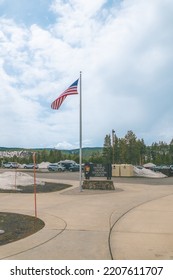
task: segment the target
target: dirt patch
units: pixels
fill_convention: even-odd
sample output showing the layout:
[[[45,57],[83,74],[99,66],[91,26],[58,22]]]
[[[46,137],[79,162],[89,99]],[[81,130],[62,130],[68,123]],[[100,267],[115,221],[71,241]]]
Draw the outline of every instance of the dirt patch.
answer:
[[[25,215],[13,213],[4,212],[0,212],[0,246],[3,245],[16,241],[31,235],[42,229],[45,225],[43,221],[39,219],[32,216]],[[71,185],[65,184],[45,183],[45,185],[37,185],[36,188],[36,192],[39,193],[43,193],[59,191],[67,188],[71,187]],[[34,188],[33,184],[28,186],[17,186],[17,188],[12,190],[4,189],[0,189],[0,193],[32,193],[34,192]],[[3,232],[5,233],[1,233],[1,231]]]
[[[25,215],[13,213],[4,212],[0,212],[0,230],[4,231],[4,233],[0,234],[0,246],[3,245],[13,242],[26,237],[30,235],[35,233],[43,228],[45,224],[44,223],[41,219],[36,218],[32,216]]]
[[[67,188],[71,187],[71,185],[59,183],[51,183],[47,182],[43,185],[36,185],[36,192],[39,193],[43,193],[59,191]],[[0,193],[34,193],[34,187],[33,185],[30,185],[26,186],[16,186],[16,189],[0,189]]]

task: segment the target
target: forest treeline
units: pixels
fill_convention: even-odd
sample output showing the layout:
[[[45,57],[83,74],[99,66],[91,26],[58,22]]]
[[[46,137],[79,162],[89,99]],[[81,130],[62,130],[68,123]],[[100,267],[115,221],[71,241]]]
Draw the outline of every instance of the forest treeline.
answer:
[[[124,137],[120,138],[116,135],[114,130],[112,130],[112,133],[105,136],[102,148],[87,148],[83,149],[83,155],[82,162],[105,163],[112,163],[119,164],[124,163],[136,165],[142,165],[148,162],[152,162],[157,165],[168,165],[173,164],[173,138],[170,143],[166,143],[162,141],[156,142],[149,146],[145,145],[144,139],[138,139],[134,132],[131,130],[128,131]],[[46,162],[56,162],[67,159],[72,160],[79,162],[79,151],[75,150],[69,151],[66,153],[63,151],[55,149],[39,149],[35,150],[29,150],[27,157],[20,157],[14,156],[10,158],[1,157],[1,161],[14,161],[20,163],[29,163],[33,161],[33,151],[36,152],[36,159],[37,163]]]
[[[103,159],[105,162],[116,163],[120,164],[125,163],[136,165],[143,165],[144,163],[151,162],[157,165],[168,165],[173,164],[173,138],[169,144],[162,141],[156,142],[149,146],[145,145],[144,139],[138,139],[134,132],[130,129],[123,138],[118,138],[113,129],[112,134],[113,135],[107,134],[104,140],[103,155]]]

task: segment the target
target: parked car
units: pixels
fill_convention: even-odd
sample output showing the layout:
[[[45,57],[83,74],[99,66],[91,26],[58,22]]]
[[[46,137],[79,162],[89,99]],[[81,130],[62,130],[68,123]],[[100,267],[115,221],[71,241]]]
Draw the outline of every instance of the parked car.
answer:
[[[72,172],[79,171],[80,167],[79,164],[72,164],[70,165],[68,170]]]
[[[18,168],[18,163],[16,162],[6,162],[8,163],[3,163],[2,166],[4,168]]]
[[[71,165],[77,164],[75,161],[71,160],[64,160],[57,163],[60,164],[63,166],[65,166],[63,167],[67,170],[70,170],[68,169],[72,166]]]
[[[48,170],[51,171],[57,171],[61,172],[65,171],[65,167],[62,165],[58,163],[53,163],[48,165]]]
[[[24,168],[27,169],[34,169],[34,164],[32,163],[28,163],[30,164],[24,164]],[[38,169],[38,165],[36,163],[35,168]]]

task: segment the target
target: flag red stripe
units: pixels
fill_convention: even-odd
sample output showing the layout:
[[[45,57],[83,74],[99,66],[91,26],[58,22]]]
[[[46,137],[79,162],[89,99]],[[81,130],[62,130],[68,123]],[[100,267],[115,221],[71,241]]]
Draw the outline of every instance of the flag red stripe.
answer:
[[[78,80],[76,81],[66,90],[54,101],[52,102],[51,107],[53,109],[58,109],[61,105],[65,99],[68,95],[78,94],[77,89]]]

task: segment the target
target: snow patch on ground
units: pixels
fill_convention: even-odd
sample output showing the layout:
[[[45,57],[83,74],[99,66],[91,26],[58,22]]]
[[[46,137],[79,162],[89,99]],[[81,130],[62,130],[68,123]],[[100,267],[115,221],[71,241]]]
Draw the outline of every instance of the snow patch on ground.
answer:
[[[1,174],[0,175],[0,189],[5,189],[12,190],[17,189],[17,186],[22,185],[20,186],[34,185],[34,180],[33,176],[30,175],[23,172],[17,172],[19,171],[13,172],[12,172],[8,171],[10,172],[5,172]],[[46,184],[44,182],[39,179],[36,179],[36,184],[42,185]]]
[[[154,178],[163,178],[167,177],[166,175],[160,172],[155,172],[151,170],[144,168],[138,168],[134,166],[134,175],[137,176],[145,177]]]

